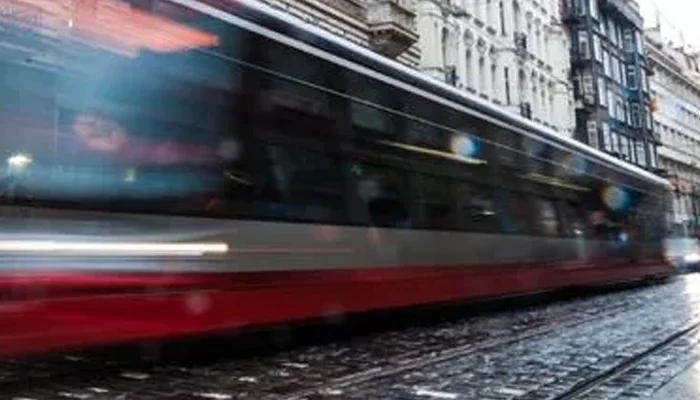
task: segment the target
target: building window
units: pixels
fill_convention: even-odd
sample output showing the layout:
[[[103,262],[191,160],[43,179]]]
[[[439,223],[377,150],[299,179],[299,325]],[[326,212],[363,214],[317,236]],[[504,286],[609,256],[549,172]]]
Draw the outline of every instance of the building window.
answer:
[[[503,1],[502,1],[500,2],[499,3],[499,14],[500,22],[501,34],[505,36],[506,34],[505,18]]]
[[[645,150],[645,146],[644,142],[640,140],[636,143],[637,163],[642,166],[646,167],[647,165],[647,159]]]
[[[506,105],[510,105],[512,101],[511,102],[510,84],[509,71],[508,67],[504,67],[504,75],[505,89],[505,93]]]
[[[618,42],[618,46],[622,47],[624,42],[623,41],[622,28],[619,26],[617,26],[616,35],[617,33]]]
[[[497,78],[498,77],[497,72],[497,68],[496,64],[492,64],[490,78],[491,76],[491,91],[492,89],[491,97],[492,97],[499,100],[500,102],[500,94],[501,88],[498,87]]]
[[[635,31],[635,36],[636,50],[639,55],[643,55],[644,53],[644,40],[642,36],[640,31]]]
[[[628,86],[627,77],[624,61],[623,63],[622,60],[619,64],[619,72],[621,80],[620,82],[624,88]]]
[[[603,141],[604,150],[611,152],[612,152],[612,148],[611,135],[609,124],[606,122],[602,123]]]
[[[619,137],[617,133],[613,131],[611,133],[611,145],[612,147],[611,152],[620,154],[619,153],[619,147],[620,149],[619,142]]]
[[[637,86],[637,77],[635,65],[627,65],[627,79],[628,87],[634,90]]]
[[[485,73],[485,61],[483,57],[479,59],[478,66],[478,73],[479,89],[481,93],[485,93],[486,84]]]
[[[615,96],[612,90],[613,89],[608,88],[607,94],[608,100],[607,98],[608,114],[611,118],[615,116]]]
[[[583,30],[579,30],[578,39],[578,45],[579,55],[582,59],[586,60],[590,59],[590,52],[589,47],[588,33]]]
[[[596,34],[593,35],[594,47],[594,56],[597,62],[602,62],[602,54],[601,41],[600,37]]]
[[[637,149],[636,151],[637,145],[637,141],[634,139],[630,138],[629,140],[630,154],[629,152],[631,162],[636,164],[637,162]]]
[[[643,67],[642,69],[641,67],[639,74],[640,85],[643,91],[646,92],[648,91],[647,83],[646,72]]]
[[[617,46],[618,46],[616,32],[616,27],[613,19],[609,19],[608,22],[607,27],[607,31],[606,35],[611,42]]]
[[[658,164],[658,162],[656,148],[653,144],[649,144],[649,149],[650,159],[648,165],[652,167],[653,168],[657,168]]]
[[[610,64],[610,56],[606,48],[603,51],[603,62],[604,72],[606,76],[611,77]]]
[[[619,60],[615,57],[614,56],[611,58],[612,64],[612,68],[613,78],[615,82],[620,83],[620,64]]]
[[[627,137],[626,137],[622,135],[620,137],[620,150],[621,158],[624,160],[629,160],[630,158],[629,143]]]
[[[635,46],[634,41],[634,31],[631,29],[625,29],[623,33],[623,37],[624,43],[623,41],[624,48],[627,52],[631,52],[634,51]]]
[[[639,127],[641,126],[640,115],[640,109],[639,104],[632,104],[631,107],[631,125],[634,127]]]
[[[447,65],[448,38],[449,34],[448,30],[445,27],[442,31],[441,40],[441,54],[440,54],[442,61],[442,65],[443,67]]]
[[[616,102],[616,118],[620,121],[624,122],[625,120],[624,103],[621,97],[618,97],[617,101]]]
[[[598,4],[597,5],[598,1],[596,0],[589,0],[589,5],[591,17],[598,19],[599,15]]]
[[[605,79],[602,77],[598,77],[598,92],[599,102],[601,106],[606,106],[607,102],[606,101],[607,96],[606,94]]]
[[[474,84],[475,80],[473,74],[474,73],[472,65],[472,54],[471,50],[468,50],[465,55],[466,60],[465,69],[465,75],[466,83],[468,87],[474,88]]]

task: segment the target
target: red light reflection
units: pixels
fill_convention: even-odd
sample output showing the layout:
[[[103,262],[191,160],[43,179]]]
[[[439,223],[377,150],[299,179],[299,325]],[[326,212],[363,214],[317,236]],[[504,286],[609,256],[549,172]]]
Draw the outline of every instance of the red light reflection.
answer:
[[[156,52],[175,52],[189,49],[214,46],[218,43],[218,37],[154,15],[150,13],[134,9],[127,3],[116,0],[0,0],[0,18],[11,21],[25,29],[31,29],[47,36],[68,35],[77,35],[93,44],[116,52],[136,55],[141,48]]]

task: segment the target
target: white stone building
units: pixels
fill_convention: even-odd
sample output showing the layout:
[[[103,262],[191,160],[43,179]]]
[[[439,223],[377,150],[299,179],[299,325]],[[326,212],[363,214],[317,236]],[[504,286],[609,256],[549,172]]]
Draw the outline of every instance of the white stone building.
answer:
[[[669,218],[674,226],[675,233],[685,235],[697,232],[700,213],[698,197],[700,193],[700,80],[700,57],[697,53],[692,54],[682,47],[675,47],[671,44],[662,42],[659,28],[653,28],[646,31],[647,41],[646,49],[648,60],[654,71],[650,81],[652,98],[657,109],[654,117],[655,131],[662,143],[658,151],[660,168],[665,171],[674,186],[673,203],[669,210]]]
[[[420,67],[422,71],[438,79],[443,79],[461,89],[475,93],[488,100],[547,125],[566,135],[571,135],[574,127],[573,100],[569,77],[570,61],[568,36],[560,20],[558,0],[417,0],[416,6],[420,54]]]

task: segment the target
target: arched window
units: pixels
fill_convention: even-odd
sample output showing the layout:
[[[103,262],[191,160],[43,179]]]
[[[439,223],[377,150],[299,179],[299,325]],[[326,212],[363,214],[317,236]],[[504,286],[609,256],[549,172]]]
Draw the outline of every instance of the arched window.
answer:
[[[446,27],[442,29],[441,42],[441,52],[440,57],[442,66],[446,66],[447,64],[448,40],[449,42],[449,31]]]
[[[466,83],[468,87],[475,88],[475,83],[473,65],[472,66],[473,60],[473,54],[472,50],[468,48],[465,55],[466,59],[465,68],[465,75]]]
[[[513,3],[513,25],[515,29],[515,32],[519,33],[523,33],[523,29],[521,21],[521,10],[520,6],[518,2],[514,0]]]
[[[480,57],[479,60],[478,66],[479,70],[478,73],[479,89],[480,93],[485,93],[486,89],[486,83],[485,76],[486,72],[485,67],[485,61],[484,57]]]
[[[491,72],[490,76],[491,80],[491,91],[492,89],[491,97],[500,101],[501,100],[500,95],[501,89],[502,88],[498,87],[498,83],[497,79],[498,75],[497,66],[495,62],[491,65]]]

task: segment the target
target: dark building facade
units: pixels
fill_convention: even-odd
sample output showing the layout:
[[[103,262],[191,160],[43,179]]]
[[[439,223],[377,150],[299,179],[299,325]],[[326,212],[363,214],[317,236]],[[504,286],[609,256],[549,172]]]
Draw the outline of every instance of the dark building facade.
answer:
[[[650,72],[644,53],[644,41],[643,22],[636,3],[632,0],[561,0],[562,18],[570,30],[571,40],[571,77],[573,81],[576,110],[576,123],[575,138],[619,158],[653,171],[658,168],[657,148],[660,142],[654,133],[648,77]]]

